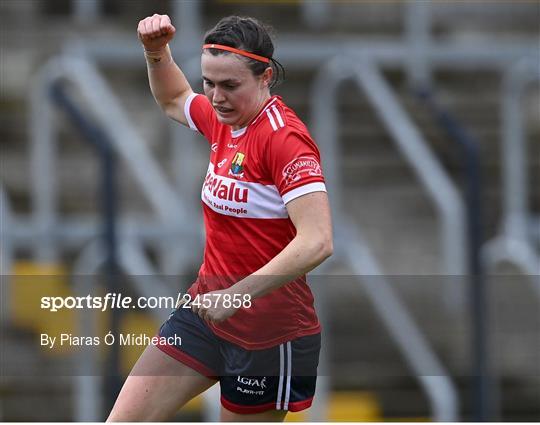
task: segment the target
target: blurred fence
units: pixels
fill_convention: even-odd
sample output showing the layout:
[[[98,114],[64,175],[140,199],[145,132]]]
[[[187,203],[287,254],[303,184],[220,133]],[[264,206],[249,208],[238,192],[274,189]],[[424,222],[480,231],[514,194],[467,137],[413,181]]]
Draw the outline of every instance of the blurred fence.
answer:
[[[455,36],[448,28],[457,27],[456,33],[471,33],[470,16],[490,16],[485,26],[497,28],[521,15],[525,23],[529,14],[513,10],[513,18],[508,18],[511,3],[455,5],[418,1],[394,5],[390,19],[395,19],[403,30],[395,37],[361,38],[351,28],[338,36],[333,19],[353,6],[327,1],[300,1],[287,6],[297,8],[296,28],[314,31],[310,35],[287,32],[279,33],[276,56],[293,72],[318,71],[312,85],[310,101],[312,132],[321,147],[336,226],[336,253],[332,261],[348,263],[355,275],[379,275],[379,279],[362,278],[358,280],[422,388],[426,391],[432,419],[447,421],[457,420],[459,413],[457,390],[443,364],[406,305],[384,279],[385,269],[352,213],[346,213],[346,184],[341,178],[346,158],[341,149],[338,85],[343,81],[355,81],[379,118],[379,123],[395,143],[395,147],[427,192],[440,227],[439,275],[467,276],[467,237],[465,210],[460,190],[407,109],[401,105],[400,94],[386,79],[388,72],[404,72],[410,88],[427,87],[437,90],[436,73],[448,71],[488,71],[505,77],[500,96],[502,128],[503,215],[500,235],[484,246],[485,262],[491,269],[501,262],[512,262],[531,280],[534,291],[540,288],[539,232],[530,231],[536,219],[528,203],[527,146],[520,103],[526,87],[538,79],[538,34],[494,40]],[[2,185],[2,275],[9,275],[19,252],[31,251],[34,261],[61,261],[76,251],[75,270],[88,270],[86,260],[97,235],[97,219],[88,220],[88,214],[61,214],[55,173],[60,155],[56,146],[58,137],[48,91],[53,83],[61,79],[70,79],[84,99],[82,103],[97,119],[112,140],[117,153],[154,209],[150,219],[122,213],[118,229],[124,266],[133,276],[134,291],[148,293],[148,286],[136,283],[138,275],[182,274],[194,263],[202,235],[190,224],[197,220],[197,210],[182,202],[182,195],[195,194],[199,174],[194,135],[176,127],[170,131],[176,141],[166,162],[158,162],[147,148],[148,142],[133,127],[126,110],[102,74],[108,70],[118,72],[141,67],[142,53],[133,33],[119,32],[106,43],[83,35],[62,45],[62,53],[41,67],[29,94],[32,108],[31,133],[31,214],[21,215],[12,208],[8,191]],[[203,22],[213,16],[209,9],[226,10],[227,4],[249,12],[249,2],[207,2],[173,1],[162,4],[169,10],[178,29],[173,48],[174,56],[193,80],[197,80]],[[74,21],[88,29],[105,18],[106,4],[100,1],[73,0],[68,7]],[[99,382],[91,379],[81,383],[74,383],[84,389],[76,400],[79,420],[98,420],[97,408],[83,408],[85,398],[99,404]],[[462,313],[466,295],[460,279],[446,285],[441,297],[455,318]],[[332,382],[327,382],[319,387],[319,399],[328,401]],[[325,419],[327,411],[323,402],[313,410],[312,419]],[[1,298],[8,300],[9,282],[3,277]],[[150,245],[156,251],[158,268],[144,249]],[[437,378],[423,376],[421,371],[429,363]],[[174,184],[164,173],[163,168],[174,169]],[[331,314],[323,301],[321,318],[329,318]],[[378,10],[375,4],[356,5],[368,11]],[[13,4],[3,6],[15,15],[19,7]],[[27,4],[19,10],[40,15]],[[44,8],[67,10],[52,2]],[[125,3],[116,2],[118,10],[129,10]],[[437,33],[444,29],[450,34],[446,38]],[[493,412],[484,411],[482,417],[493,417]],[[149,7],[136,3],[137,11]],[[331,356],[324,352],[322,358],[329,362]],[[157,279],[158,290],[167,291]],[[9,318],[7,306],[1,310]]]

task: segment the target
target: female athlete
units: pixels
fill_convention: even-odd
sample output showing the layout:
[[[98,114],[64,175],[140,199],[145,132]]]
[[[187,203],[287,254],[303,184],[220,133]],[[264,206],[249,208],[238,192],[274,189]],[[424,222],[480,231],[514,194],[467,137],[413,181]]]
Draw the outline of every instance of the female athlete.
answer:
[[[149,345],[127,379],[109,416],[110,421],[161,421],[172,417],[185,403],[219,381],[221,389],[221,420],[226,421],[282,421],[288,411],[299,411],[309,407],[313,399],[320,346],[320,328],[305,275],[332,254],[333,247],[330,212],[318,150],[305,126],[279,96],[271,96],[270,91],[283,68],[273,57],[274,47],[266,29],[255,19],[232,16],[223,19],[205,35],[201,59],[204,95],[194,93],[182,72],[173,60],[168,44],[176,32],[168,16],[157,14],[140,21],[137,35],[144,46],[151,92],[168,117],[202,134],[208,140],[210,160],[201,195],[206,235],[204,258],[197,280],[188,290],[189,300],[175,310],[159,331],[160,337],[179,337],[182,343]]]

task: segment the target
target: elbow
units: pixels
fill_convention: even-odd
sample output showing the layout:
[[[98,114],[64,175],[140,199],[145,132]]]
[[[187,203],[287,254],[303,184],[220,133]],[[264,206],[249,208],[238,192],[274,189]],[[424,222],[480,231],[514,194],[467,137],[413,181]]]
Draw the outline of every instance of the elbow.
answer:
[[[332,238],[329,238],[324,244],[322,252],[323,256],[323,261],[333,255],[333,242]]]
[[[177,105],[172,101],[168,101],[170,102],[158,102],[159,105],[162,110],[168,118],[174,119],[176,115],[177,109]]]
[[[178,120],[178,117],[184,116],[184,105],[185,101],[188,96],[193,91],[189,90],[185,90],[171,96],[161,97],[162,98],[154,97],[159,106],[168,118]]]
[[[317,243],[315,249],[315,258],[317,258],[317,263],[319,264],[329,258],[333,253],[333,242],[332,237],[333,236],[329,235],[321,238]]]
[[[303,259],[304,265],[308,270],[308,271],[313,269],[319,265],[331,256],[332,256],[334,250],[332,232],[324,230],[319,230],[318,233],[314,232],[304,233],[297,234],[295,239],[298,246],[298,253],[297,255]]]

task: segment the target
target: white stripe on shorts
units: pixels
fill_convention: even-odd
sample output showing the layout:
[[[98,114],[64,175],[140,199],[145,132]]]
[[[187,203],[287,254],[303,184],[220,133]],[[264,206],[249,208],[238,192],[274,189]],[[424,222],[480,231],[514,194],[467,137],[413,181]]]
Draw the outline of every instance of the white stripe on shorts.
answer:
[[[292,366],[292,352],[291,343],[289,340],[287,343],[287,377],[286,386],[285,399],[284,403],[283,410],[288,410],[288,407],[290,395],[291,382]]]
[[[278,393],[276,403],[276,410],[281,410],[281,399],[283,390],[284,370],[284,348],[282,343],[280,346],[280,376],[278,388]]]

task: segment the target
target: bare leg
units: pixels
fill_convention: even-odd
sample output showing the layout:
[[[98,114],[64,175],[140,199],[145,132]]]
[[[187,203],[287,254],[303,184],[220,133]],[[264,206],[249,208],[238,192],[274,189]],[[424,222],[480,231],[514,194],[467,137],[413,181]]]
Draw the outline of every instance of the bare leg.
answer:
[[[216,381],[199,374],[187,366],[164,353],[154,346],[149,346],[140,357],[127,379],[107,420],[108,422],[119,421],[135,422],[140,421],[163,421],[171,418],[184,404],[216,383]]]
[[[270,410],[265,412],[253,414],[240,414],[232,412],[222,406],[221,407],[221,421],[224,422],[283,422],[288,411],[278,410]]]

